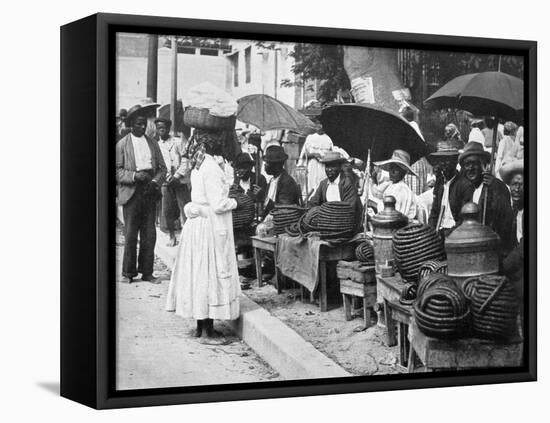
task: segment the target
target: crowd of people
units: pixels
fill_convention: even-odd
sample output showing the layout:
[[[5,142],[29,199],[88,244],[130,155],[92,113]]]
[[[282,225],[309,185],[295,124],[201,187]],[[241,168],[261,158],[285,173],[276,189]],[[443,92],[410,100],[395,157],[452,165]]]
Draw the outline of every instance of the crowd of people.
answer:
[[[234,319],[238,317],[240,287],[231,212],[242,206],[237,198],[229,197],[230,188],[244,193],[256,204],[258,228],[268,232],[273,208],[278,205],[319,206],[325,202],[342,201],[353,206],[358,232],[369,229],[367,216],[372,216],[382,210],[384,197],[390,195],[396,198],[396,209],[409,218],[428,224],[446,236],[461,223],[460,209],[468,202],[478,203],[485,223],[501,237],[501,257],[517,255],[523,241],[524,175],[523,158],[523,129],[511,122],[496,126],[491,119],[472,119],[468,140],[464,142],[456,125],[450,124],[444,128],[442,139],[428,156],[412,164],[406,150],[395,150],[390,159],[372,163],[369,169],[361,160],[352,158],[342,149],[337,147],[319,124],[317,132],[306,138],[297,163],[307,168],[306,186],[300,186],[284,166],[290,158],[281,144],[282,134],[262,140],[259,131],[240,130],[236,152],[227,153],[227,134],[196,130],[190,138],[172,136],[172,121],[156,116],[157,105],[149,101],[120,112],[117,127],[116,164],[117,202],[122,208],[125,242],[122,270],[125,281],[132,282],[140,273],[142,281],[159,283],[153,274],[154,250],[156,239],[156,224],[169,235],[169,245],[179,247],[168,291],[166,309],[184,317],[197,319],[196,336],[214,336],[213,319]],[[402,114],[422,137],[419,127],[409,109]],[[495,161],[492,167],[493,131],[497,131]],[[176,234],[181,229],[179,241]]]

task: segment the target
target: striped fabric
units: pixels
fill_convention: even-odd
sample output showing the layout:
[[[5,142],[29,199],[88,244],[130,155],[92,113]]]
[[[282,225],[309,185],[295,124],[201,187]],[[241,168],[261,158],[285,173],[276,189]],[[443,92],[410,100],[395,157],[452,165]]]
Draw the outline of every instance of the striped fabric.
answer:
[[[411,167],[412,169],[419,177],[409,174],[405,175],[404,181],[415,195],[419,195],[423,193],[429,189],[427,182],[428,176],[432,171],[431,165],[427,161],[424,157],[415,162]]]

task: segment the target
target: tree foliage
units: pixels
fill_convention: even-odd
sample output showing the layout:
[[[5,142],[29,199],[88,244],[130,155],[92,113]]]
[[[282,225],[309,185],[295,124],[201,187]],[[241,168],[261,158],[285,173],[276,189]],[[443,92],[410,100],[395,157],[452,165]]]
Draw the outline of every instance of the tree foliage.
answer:
[[[292,68],[293,73],[298,77],[299,83],[303,84],[306,81],[316,80],[320,82],[318,94],[318,99],[324,103],[332,101],[336,96],[340,89],[350,89],[350,82],[343,65],[343,47],[335,45],[315,44],[296,44],[290,55],[294,59],[295,63]],[[289,86],[295,84],[288,80],[284,80],[284,85]]]
[[[524,77],[524,68],[523,57],[491,54],[482,54],[458,52],[416,51],[409,58],[404,85],[411,88],[414,97],[421,101],[423,78],[423,68],[427,66],[428,70],[428,82],[435,82],[432,89],[442,85],[457,76],[469,73],[500,70],[520,78]],[[297,76],[298,84],[310,80],[320,80],[318,99],[323,103],[331,101],[336,97],[338,90],[350,89],[350,82],[344,67],[344,50],[342,46],[321,44],[296,44],[290,55],[294,58],[295,63],[291,70]],[[291,86],[296,83],[286,79],[282,85]]]

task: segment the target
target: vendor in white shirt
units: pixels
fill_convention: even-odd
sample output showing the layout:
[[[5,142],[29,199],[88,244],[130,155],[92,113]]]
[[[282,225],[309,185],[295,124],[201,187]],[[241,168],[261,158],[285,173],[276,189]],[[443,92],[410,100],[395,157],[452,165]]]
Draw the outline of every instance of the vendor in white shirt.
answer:
[[[346,202],[352,205],[355,211],[357,224],[361,223],[362,208],[357,189],[354,183],[342,170],[342,165],[347,161],[341,153],[330,151],[324,154],[320,161],[324,165],[325,169],[326,178],[321,181],[317,189],[309,201],[310,206],[319,206],[325,202],[338,201]]]
[[[406,151],[397,149],[393,151],[392,157],[388,160],[376,162],[374,164],[387,171],[391,182],[384,192],[383,196],[392,195],[396,200],[396,210],[402,213],[411,220],[417,217],[417,206],[415,194],[411,190],[407,184],[403,180],[407,173],[417,176],[410,166],[410,155]],[[378,205],[378,210],[383,210],[383,203],[381,200]]]

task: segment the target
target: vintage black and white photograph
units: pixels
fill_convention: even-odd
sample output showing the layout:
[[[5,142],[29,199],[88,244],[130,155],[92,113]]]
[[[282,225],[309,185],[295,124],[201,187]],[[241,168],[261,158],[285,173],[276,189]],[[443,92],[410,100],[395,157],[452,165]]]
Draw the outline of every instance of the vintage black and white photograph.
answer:
[[[116,32],[115,124],[110,129],[115,146],[116,229],[116,391],[286,381],[435,372],[514,368],[525,365],[524,249],[526,193],[524,152],[530,140],[524,108],[525,57],[490,52],[434,50],[202,37],[193,35]]]

